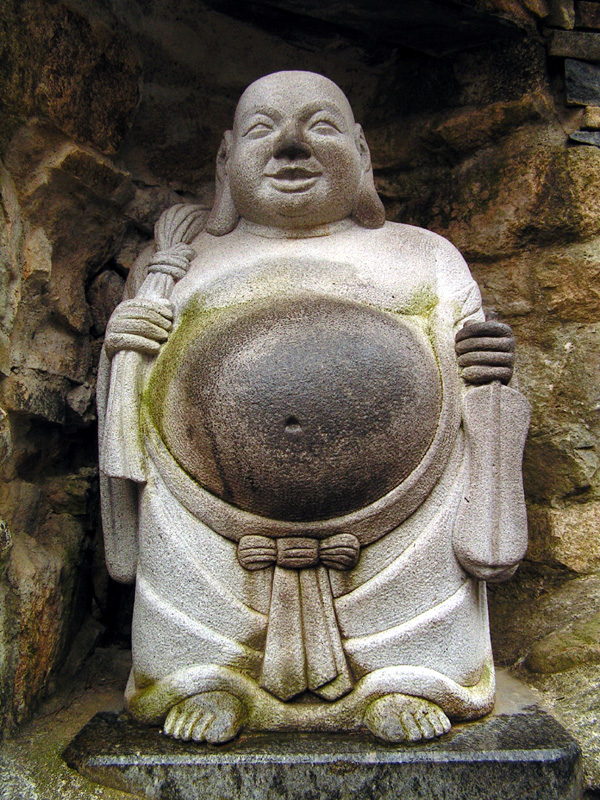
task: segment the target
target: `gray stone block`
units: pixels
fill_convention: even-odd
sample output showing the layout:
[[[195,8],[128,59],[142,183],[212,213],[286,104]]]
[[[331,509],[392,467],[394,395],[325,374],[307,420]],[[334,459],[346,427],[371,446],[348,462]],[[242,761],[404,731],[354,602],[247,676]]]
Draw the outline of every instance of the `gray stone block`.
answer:
[[[242,800],[393,800],[509,800],[576,800],[581,797],[579,748],[566,731],[548,714],[532,707],[517,713],[494,716],[472,723],[456,725],[448,735],[423,745],[386,745],[367,735],[281,734],[250,734],[223,746],[200,745],[173,740],[152,729],[111,713],[96,714],[69,746],[63,755],[68,765],[102,784],[159,800]]]
[[[576,12],[576,21],[578,27],[592,29],[600,29],[600,5],[596,2],[589,2],[585,0],[581,0],[577,3]]]
[[[593,61],[600,60],[600,34],[595,32],[581,32],[575,31],[555,30],[552,35],[549,42],[549,55],[553,56],[577,58]]]
[[[565,59],[565,83],[567,103],[571,105],[600,105],[600,65],[593,64],[573,59]]]
[[[600,131],[577,131],[569,135],[569,140],[579,143],[600,147]]]

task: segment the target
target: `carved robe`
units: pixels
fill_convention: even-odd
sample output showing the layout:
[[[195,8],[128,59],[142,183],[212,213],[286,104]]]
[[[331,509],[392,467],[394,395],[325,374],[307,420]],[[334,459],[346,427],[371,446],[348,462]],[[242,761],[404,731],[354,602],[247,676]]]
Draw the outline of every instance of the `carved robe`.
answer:
[[[108,566],[116,580],[137,581],[133,626],[133,668],[127,691],[128,708],[138,720],[159,724],[175,702],[210,689],[228,690],[247,703],[250,727],[262,729],[359,729],[366,702],[391,691],[410,694],[437,702],[451,719],[475,719],[493,706],[494,686],[484,580],[509,571],[524,555],[526,528],[521,483],[505,476],[518,473],[528,418],[525,398],[506,386],[466,387],[460,378],[454,351],[454,334],[467,320],[483,320],[480,293],[462,257],[446,240],[422,229],[390,223],[369,232],[346,220],[311,238],[275,239],[242,220],[235,231],[221,238],[202,233],[193,242],[197,257],[171,293],[175,314],[174,329],[157,359],[137,355],[137,368],[118,384],[114,368],[103,355],[99,393],[101,447],[114,453],[102,461],[102,501]],[[352,337],[363,330],[379,364],[395,331],[407,340],[397,385],[384,374],[372,407],[381,429],[367,416],[365,465],[347,435],[352,470],[338,480],[336,455],[318,481],[299,458],[297,476],[279,451],[254,466],[255,446],[248,446],[264,410],[238,375],[251,375],[252,360],[283,392],[297,378],[299,387],[311,382],[320,364],[309,358],[310,374],[296,376],[297,357],[278,386],[278,367],[292,343],[309,348],[303,313],[312,319],[319,352],[328,353],[328,313],[334,347],[323,363],[336,363],[330,385],[343,394],[345,369],[352,373]],[[407,392],[390,424],[385,411],[402,383]],[[287,437],[301,436],[302,419],[290,412],[285,419]],[[319,429],[326,457],[338,446]],[[380,446],[388,423],[397,441]],[[234,379],[226,371],[232,358],[237,366]],[[236,345],[229,341],[237,329],[243,331]],[[338,493],[328,515],[328,494]],[[328,385],[314,378],[319,393]],[[231,474],[242,476],[232,490]],[[209,437],[207,419],[217,427]]]

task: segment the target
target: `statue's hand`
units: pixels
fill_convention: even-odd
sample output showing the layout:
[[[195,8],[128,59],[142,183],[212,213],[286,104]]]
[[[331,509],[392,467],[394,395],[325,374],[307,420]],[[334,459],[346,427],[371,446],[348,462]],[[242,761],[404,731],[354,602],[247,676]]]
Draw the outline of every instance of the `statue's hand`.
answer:
[[[475,384],[484,384],[497,380],[505,384],[509,382],[513,374],[514,354],[514,339],[510,325],[491,319],[481,322],[467,323],[455,336],[456,343],[455,347],[462,378],[468,383]]]
[[[136,298],[120,303],[111,316],[107,325],[105,337],[105,350],[110,359],[121,350],[130,350],[149,355],[157,355],[161,346],[167,339],[172,325],[173,315],[172,304],[169,300],[163,299],[152,300],[144,298]]]

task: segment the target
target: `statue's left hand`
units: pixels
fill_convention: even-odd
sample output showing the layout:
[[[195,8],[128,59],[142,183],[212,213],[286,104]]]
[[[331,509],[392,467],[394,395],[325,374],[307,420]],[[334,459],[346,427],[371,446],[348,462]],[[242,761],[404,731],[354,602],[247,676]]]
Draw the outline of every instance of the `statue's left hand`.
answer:
[[[157,355],[161,346],[168,338],[169,332],[172,326],[173,314],[172,303],[166,299],[135,298],[121,302],[111,316],[107,325],[105,336],[105,350],[110,360],[119,350],[131,350],[151,356]]]
[[[505,384],[509,382],[513,374],[514,354],[514,337],[510,326],[493,319],[482,322],[467,323],[455,336],[455,347],[462,378],[468,383],[475,384],[484,384],[497,380]]]

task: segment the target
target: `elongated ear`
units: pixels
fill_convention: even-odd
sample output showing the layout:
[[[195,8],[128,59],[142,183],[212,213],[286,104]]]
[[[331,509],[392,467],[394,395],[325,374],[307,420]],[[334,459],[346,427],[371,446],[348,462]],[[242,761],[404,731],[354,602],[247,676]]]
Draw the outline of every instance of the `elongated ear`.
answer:
[[[221,236],[231,232],[237,226],[239,219],[230,191],[227,163],[231,149],[232,137],[232,131],[225,131],[217,156],[216,167],[216,192],[215,201],[206,223],[205,230],[212,235]]]
[[[362,164],[362,175],[357,196],[352,214],[353,219],[362,226],[375,229],[383,226],[385,222],[385,212],[382,202],[377,193],[374,182],[370,153],[361,125],[356,124],[355,129],[356,146],[360,153]]]

